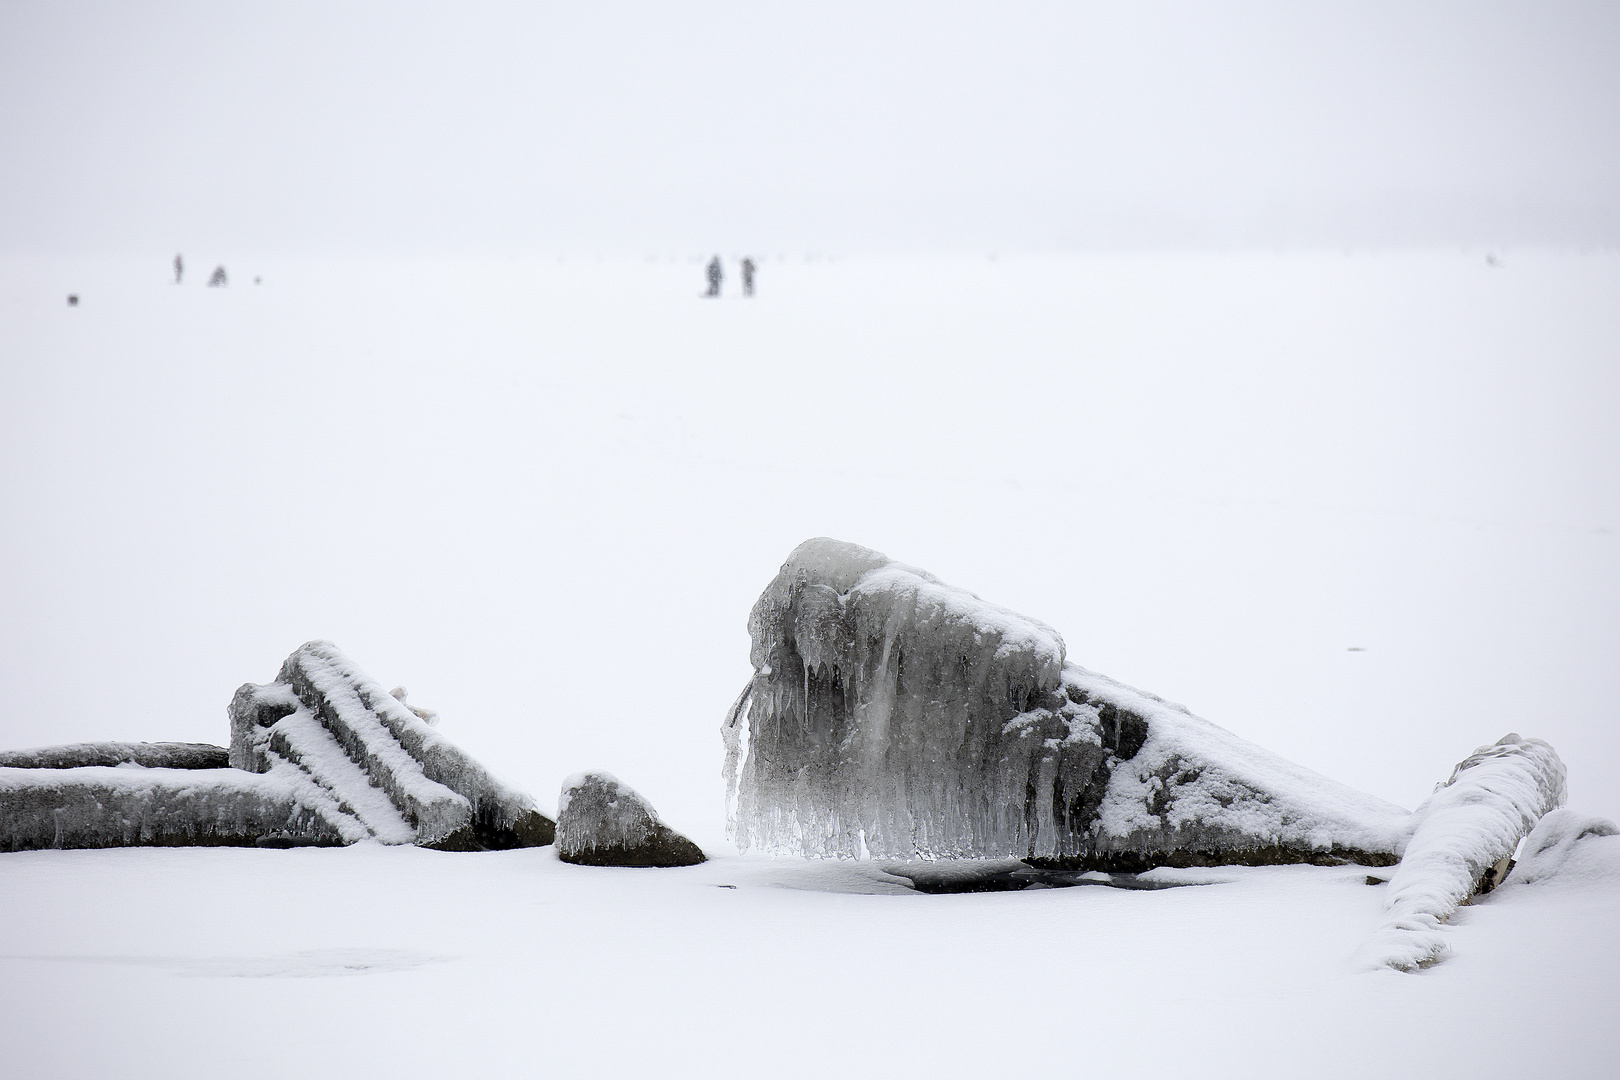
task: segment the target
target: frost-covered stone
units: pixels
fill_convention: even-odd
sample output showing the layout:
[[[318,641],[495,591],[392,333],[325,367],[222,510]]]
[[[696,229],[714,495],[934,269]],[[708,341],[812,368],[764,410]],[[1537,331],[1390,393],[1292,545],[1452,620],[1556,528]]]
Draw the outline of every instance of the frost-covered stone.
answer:
[[[115,767],[128,764],[151,768],[184,769],[214,769],[228,767],[228,753],[226,748],[210,744],[181,742],[134,743],[126,742],[82,743],[0,752],[0,768],[38,768],[61,769],[91,767]]]
[[[1519,885],[1546,882],[1564,875],[1572,863],[1578,861],[1578,854],[1591,846],[1588,842],[1597,838],[1620,836],[1620,828],[1612,821],[1566,809],[1556,809],[1547,814],[1526,837],[1519,849],[1516,862],[1503,884]]]
[[[599,866],[640,867],[671,867],[693,865],[706,861],[703,853],[694,843],[662,823],[649,803],[640,795],[608,773],[594,772],[571,776],[564,783],[559,797],[556,842],[559,858],[565,862]]]
[[[231,704],[231,765],[258,773],[286,765],[301,771],[365,836],[386,843],[412,843],[449,850],[538,846],[552,842],[554,827],[527,796],[503,784],[327,642],[309,642],[287,658],[273,684],[241,686]]]
[[[749,619],[753,673],[724,726],[731,835],[741,849],[818,856],[1019,858],[1056,868],[1132,871],[1159,865],[1356,861],[1387,865],[1397,859],[1407,836],[1407,812],[1283,760],[1163,700],[1068,663],[1058,632],[868,549],[824,538],[799,545],[757,602]]]
[[[214,845],[237,846],[336,845],[357,839],[284,769],[260,776],[234,769],[174,769],[95,766],[72,768],[0,768],[0,851],[112,847],[137,845],[168,846]]]
[[[1443,958],[1450,949],[1440,925],[1511,858],[1518,844],[1543,817],[1563,803],[1565,796],[1565,768],[1552,747],[1544,741],[1509,734],[1494,744],[1481,747],[1458,765],[1452,774],[1412,815],[1412,831],[1400,862],[1389,881],[1381,924],[1359,953],[1363,966],[1413,970]]]

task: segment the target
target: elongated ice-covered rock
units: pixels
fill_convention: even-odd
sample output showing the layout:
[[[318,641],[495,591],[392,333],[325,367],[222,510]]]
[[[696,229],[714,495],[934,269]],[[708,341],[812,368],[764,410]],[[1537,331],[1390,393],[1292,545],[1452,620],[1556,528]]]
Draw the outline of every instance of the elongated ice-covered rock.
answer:
[[[208,769],[225,768],[228,764],[228,752],[226,748],[210,744],[182,742],[92,742],[0,752],[0,768],[40,768],[63,769],[97,766],[112,767],[129,764],[152,768],[187,769]]]
[[[1023,858],[1054,867],[1134,871],[1157,865],[1355,860],[1379,864],[1394,863],[1407,837],[1407,812],[1281,759],[1164,700],[1069,664],[1058,632],[871,550],[819,538],[799,545],[757,602],[749,619],[753,673],[724,726],[731,835],[740,848],[818,856]]]
[[[692,841],[664,824],[648,802],[641,795],[605,771],[572,775],[564,782],[559,798],[556,840],[558,856],[562,861],[585,865],[631,867],[673,867],[695,865],[706,861],[704,854]]]
[[[346,823],[285,769],[259,775],[232,769],[177,769],[92,766],[60,769],[0,768],[0,852],[50,848],[95,848],[138,845],[165,846],[277,846],[345,844],[359,838],[346,830]]]
[[[1517,844],[1548,814],[1565,800],[1565,768],[1549,743],[1510,734],[1493,744],[1479,748],[1463,761],[1412,816],[1413,830],[1400,863],[1389,881],[1381,925],[1363,946],[1359,956],[1364,966],[1413,970],[1444,958],[1450,947],[1440,926],[1466,899],[1499,883],[1507,872]]]
[[[536,846],[552,842],[553,824],[526,795],[504,785],[445,736],[385,690],[330,643],[316,641],[301,646],[284,663],[274,684],[241,686],[231,704],[231,765],[259,773],[284,764],[299,769],[339,807],[362,826],[367,836],[386,843],[410,843],[450,850]]]

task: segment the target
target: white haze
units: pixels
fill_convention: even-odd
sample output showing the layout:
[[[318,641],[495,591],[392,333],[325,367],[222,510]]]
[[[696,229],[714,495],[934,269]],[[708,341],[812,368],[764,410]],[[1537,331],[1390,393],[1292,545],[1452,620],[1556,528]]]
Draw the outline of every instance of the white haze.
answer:
[[[1570,3],[1060,4],[60,4],[12,1],[0,9],[0,248],[32,253],[185,250],[216,261],[343,252],[660,254],[705,251],[985,251],[1250,245],[1615,244],[1620,238],[1620,7]]]

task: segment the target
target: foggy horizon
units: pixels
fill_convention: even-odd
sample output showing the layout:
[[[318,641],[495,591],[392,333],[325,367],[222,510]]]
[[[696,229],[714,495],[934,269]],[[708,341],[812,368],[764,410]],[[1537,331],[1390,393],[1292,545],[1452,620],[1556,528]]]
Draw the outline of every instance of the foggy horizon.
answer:
[[[1102,249],[1613,245],[1620,242],[1620,74],[1612,59],[1620,9],[1578,4],[1231,6],[1156,5],[1117,11],[1100,5],[771,7],[713,4],[694,9],[631,5],[582,12],[558,6],[282,5],[267,9],[11,3],[0,14],[0,254],[77,256],[195,249],[257,257],[336,254],[525,255],[596,252],[629,256],[707,251],[980,254]]]

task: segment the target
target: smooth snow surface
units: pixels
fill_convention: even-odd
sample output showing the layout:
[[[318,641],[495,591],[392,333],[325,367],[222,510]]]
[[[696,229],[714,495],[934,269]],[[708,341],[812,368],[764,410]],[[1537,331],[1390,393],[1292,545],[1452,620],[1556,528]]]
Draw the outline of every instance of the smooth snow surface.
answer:
[[[484,1076],[844,1076],[891,1072],[970,1078],[1002,1073],[1137,1075],[1146,1067],[1220,1078],[1538,1076],[1608,1080],[1620,1043],[1611,1015],[1620,987],[1620,837],[1595,837],[1580,877],[1502,887],[1452,918],[1455,959],[1417,975],[1357,972],[1351,953],[1379,918],[1386,886],[1366,886],[1363,868],[1279,867],[1168,871],[1154,877],[1200,885],[1143,892],[1094,887],[938,896],[916,894],[876,864],[729,857],[681,870],[605,869],[564,865],[549,848],[466,854],[367,844],[335,849],[30,852],[0,858],[0,1032],[8,1077],[176,1080]]]

